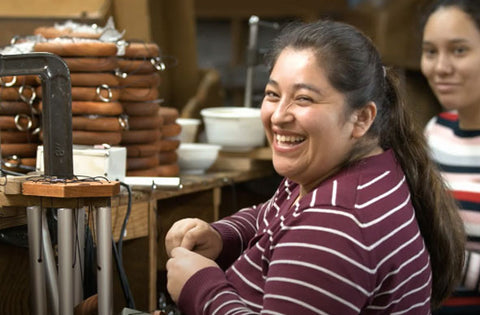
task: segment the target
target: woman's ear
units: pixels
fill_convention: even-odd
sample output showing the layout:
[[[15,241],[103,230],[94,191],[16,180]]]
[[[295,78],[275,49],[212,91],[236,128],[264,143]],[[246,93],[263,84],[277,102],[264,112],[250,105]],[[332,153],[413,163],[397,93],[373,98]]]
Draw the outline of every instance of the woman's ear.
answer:
[[[360,109],[356,110],[353,115],[354,116],[353,123],[354,124],[352,132],[352,138],[360,138],[366,134],[373,122],[377,114],[377,110],[376,106],[374,102],[369,102],[364,106]]]

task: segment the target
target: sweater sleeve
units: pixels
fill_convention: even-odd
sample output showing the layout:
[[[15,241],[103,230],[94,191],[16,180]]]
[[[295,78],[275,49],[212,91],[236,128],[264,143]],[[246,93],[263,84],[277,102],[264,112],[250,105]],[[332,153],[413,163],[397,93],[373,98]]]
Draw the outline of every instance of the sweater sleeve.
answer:
[[[231,312],[237,314],[248,314],[257,313],[260,308],[262,314],[325,314],[335,309],[338,314],[359,314],[368,297],[368,291],[362,287],[371,283],[371,278],[364,273],[358,271],[348,260],[361,261],[367,257],[351,257],[347,259],[337,253],[330,252],[329,248],[343,248],[346,252],[350,252],[351,247],[348,240],[339,238],[334,240],[316,237],[318,233],[308,229],[312,221],[306,220],[304,215],[289,224],[299,227],[305,226],[305,229],[287,229],[275,236],[272,245],[269,249],[265,248],[265,256],[269,258],[268,270],[266,274],[265,286],[255,288],[262,291],[263,301],[261,305],[253,305],[242,298],[219,268],[212,267],[201,270],[188,280],[181,293],[179,303],[181,310],[187,314],[223,314]],[[240,274],[248,284],[249,274]],[[234,269],[241,273],[242,267],[235,265]],[[243,256],[241,260],[250,260]]]
[[[244,250],[248,244],[249,240],[254,236],[258,228],[256,223],[258,214],[265,204],[261,204],[259,205],[242,209],[230,216],[222,219],[216,222],[212,223],[212,227],[218,231],[222,237],[223,243],[222,251],[216,261],[223,270],[227,269]]]

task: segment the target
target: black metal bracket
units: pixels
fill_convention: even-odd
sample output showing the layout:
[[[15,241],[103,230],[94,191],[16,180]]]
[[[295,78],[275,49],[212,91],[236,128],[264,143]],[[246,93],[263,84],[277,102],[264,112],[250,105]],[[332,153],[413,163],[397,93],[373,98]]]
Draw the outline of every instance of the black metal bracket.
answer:
[[[14,55],[0,55],[0,76],[39,75],[42,83],[42,96],[43,100],[42,115],[42,123],[44,150],[44,174],[48,176],[53,176],[70,179],[73,178],[72,122],[72,104],[70,72],[66,64],[61,57],[51,53],[29,53]]]

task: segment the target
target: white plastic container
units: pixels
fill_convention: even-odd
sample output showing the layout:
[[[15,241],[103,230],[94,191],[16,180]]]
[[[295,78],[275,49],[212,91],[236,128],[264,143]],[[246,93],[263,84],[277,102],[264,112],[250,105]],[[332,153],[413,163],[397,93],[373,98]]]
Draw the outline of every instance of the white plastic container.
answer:
[[[204,121],[207,141],[208,143],[221,145],[223,151],[230,151],[243,152],[248,151],[256,147],[264,146],[265,142],[265,136],[262,122],[260,116],[260,109],[256,108],[238,107],[216,107],[214,108],[208,108],[201,110],[201,114]]]
[[[101,176],[105,177],[109,180],[118,180],[123,181],[126,175],[126,147],[111,147],[107,145],[106,147],[101,147],[81,145],[73,145],[73,169],[74,175],[79,177],[88,176],[94,177],[97,176]],[[43,145],[39,145],[37,148],[36,163],[36,170],[44,173],[44,158],[43,154],[44,150]]]
[[[201,119],[189,118],[177,118],[176,121],[181,127],[182,128],[181,132],[178,136],[177,139],[178,139],[183,143],[191,143],[195,142],[198,130],[201,123]]]

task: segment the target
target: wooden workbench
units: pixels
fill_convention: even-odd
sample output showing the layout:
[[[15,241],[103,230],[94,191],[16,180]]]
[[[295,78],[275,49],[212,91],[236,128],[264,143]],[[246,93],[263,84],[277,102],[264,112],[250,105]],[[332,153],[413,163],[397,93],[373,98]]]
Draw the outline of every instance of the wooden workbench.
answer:
[[[247,170],[221,171],[210,172],[202,175],[190,175],[180,176],[180,186],[166,189],[161,187],[155,189],[144,187],[132,187],[132,205],[131,212],[124,236],[124,263],[132,293],[138,310],[147,311],[155,309],[157,305],[158,293],[164,291],[161,282],[158,286],[158,272],[163,270],[167,258],[164,249],[164,237],[166,232],[176,220],[186,217],[198,217],[210,222],[221,217],[220,209],[222,198],[222,189],[230,190],[232,185],[253,181],[272,176],[274,172],[272,167],[267,162],[264,167]],[[0,199],[0,229],[26,224],[25,208],[18,206],[4,198]],[[24,311],[29,299],[25,294],[8,296],[12,284],[4,282],[0,286],[0,291],[5,293],[0,304],[0,314],[24,314],[21,312],[15,313],[16,309]],[[118,240],[127,209],[128,197],[127,191],[123,189],[119,194],[111,198],[112,218],[112,226],[114,237]],[[114,310],[117,314],[125,305],[119,281],[114,273]],[[28,279],[20,275],[25,275],[25,270],[6,270],[0,268],[0,277],[3,277],[2,272],[9,272],[8,280],[12,278],[12,272],[19,274],[19,278],[27,288],[20,292],[28,292]],[[13,266],[17,268],[26,268],[25,263],[17,264],[9,262],[10,255],[0,254],[0,265]],[[19,260],[22,255],[29,255],[17,248],[8,247],[15,253],[14,258]],[[4,253],[6,249],[0,248],[0,252]],[[17,308],[11,305],[19,303]]]

